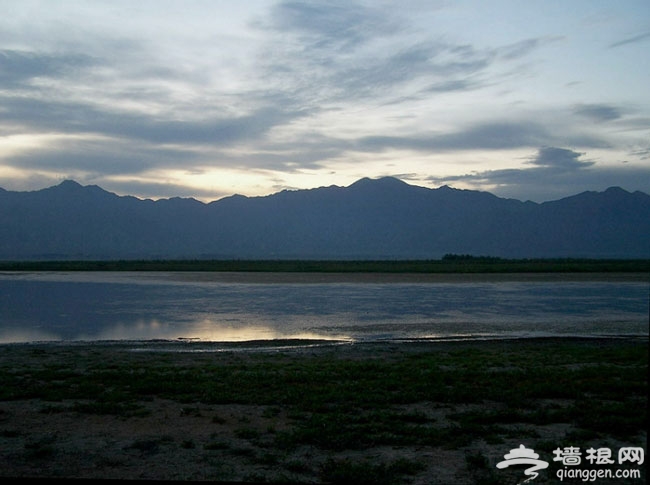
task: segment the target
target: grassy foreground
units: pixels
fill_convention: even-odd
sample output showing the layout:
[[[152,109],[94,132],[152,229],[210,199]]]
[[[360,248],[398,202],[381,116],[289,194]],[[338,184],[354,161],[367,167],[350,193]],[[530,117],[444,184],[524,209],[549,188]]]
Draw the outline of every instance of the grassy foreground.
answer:
[[[515,483],[524,477],[520,468],[497,470],[495,466],[509,450],[524,443],[552,463],[534,483],[558,483],[552,451],[559,447],[610,447],[615,455],[620,446],[646,447],[648,340],[600,339],[532,339],[527,341],[378,343],[338,345],[304,348],[291,341],[284,350],[271,351],[263,344],[243,352],[237,343],[230,350],[215,352],[208,344],[172,342],[93,344],[19,344],[0,347],[0,464],[3,476],[246,481],[293,483]],[[645,463],[640,479],[615,483],[645,483]]]

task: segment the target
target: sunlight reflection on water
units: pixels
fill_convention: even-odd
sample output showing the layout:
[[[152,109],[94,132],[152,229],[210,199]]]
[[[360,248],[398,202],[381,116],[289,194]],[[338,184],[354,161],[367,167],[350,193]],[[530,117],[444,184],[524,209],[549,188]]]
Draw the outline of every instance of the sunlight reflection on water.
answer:
[[[452,278],[399,276],[392,280],[384,277],[352,276],[266,275],[210,274],[178,273],[0,273],[0,342],[188,339],[229,342],[284,339],[365,340],[425,338],[502,338],[559,335],[648,335],[648,281],[621,278],[597,280],[521,277],[521,282],[513,277]]]
[[[239,342],[255,340],[297,339],[316,340],[349,340],[349,336],[341,335],[321,334],[314,332],[282,332],[270,326],[259,325],[249,326],[223,325],[207,319],[182,328],[183,335],[179,335],[179,329],[171,323],[162,323],[157,320],[145,321],[141,320],[133,323],[118,323],[104,330],[97,335],[80,336],[79,340],[152,340],[156,339],[167,340],[190,340],[232,342]]]

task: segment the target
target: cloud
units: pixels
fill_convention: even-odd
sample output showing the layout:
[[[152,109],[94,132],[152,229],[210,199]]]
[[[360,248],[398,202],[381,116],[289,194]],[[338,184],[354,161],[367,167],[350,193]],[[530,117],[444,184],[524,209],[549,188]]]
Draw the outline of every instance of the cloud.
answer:
[[[430,181],[438,185],[459,182],[477,189],[488,188],[499,195],[524,200],[532,200],[540,202],[575,194],[580,191],[603,189],[612,186],[620,186],[629,190],[647,190],[647,183],[650,179],[650,167],[598,166],[593,160],[581,160],[584,154],[566,148],[550,147],[538,148],[537,154],[527,162],[531,168],[490,170],[461,175],[442,177],[429,177]]]
[[[81,68],[85,68],[95,63],[89,56],[76,54],[56,55],[28,51],[10,50],[0,50],[0,84],[5,89],[12,87],[25,87],[24,84],[35,78],[46,77],[58,77],[69,74]]]
[[[269,21],[256,24],[274,40],[260,58],[260,67],[265,70],[264,78],[269,81],[269,88],[291,91],[293,97],[305,103],[355,103],[369,101],[382,104],[427,98],[437,94],[473,90],[492,83],[490,69],[496,64],[508,63],[527,56],[557,38],[547,37],[531,38],[497,47],[478,46],[413,29],[406,10],[397,13],[393,5],[378,4],[362,4],[355,2],[281,2],[273,8]]]
[[[646,147],[633,150],[630,154],[636,157],[637,157],[641,160],[649,160],[650,158],[650,146],[646,146]]]
[[[550,137],[548,129],[541,124],[529,121],[519,122],[504,121],[500,122],[476,124],[458,132],[437,136],[436,145],[446,150],[467,149],[501,149],[522,147],[538,145]]]
[[[95,106],[82,102],[16,98],[18,97],[1,98],[0,123],[18,123],[33,131],[53,131],[61,133],[91,133],[139,140],[153,143],[174,144],[203,144],[228,145],[244,140],[261,137],[273,127],[287,122],[305,114],[297,112],[283,111],[281,107],[261,107],[249,114],[238,116],[214,117],[197,121],[185,120],[161,119],[152,114],[116,111],[107,106]]]
[[[622,117],[622,113],[620,108],[614,106],[603,104],[581,104],[575,106],[573,110],[575,113],[579,115],[597,122],[603,122],[616,120]]]
[[[289,125],[331,109],[330,102],[342,110],[364,100],[379,105],[422,99],[438,94],[476,90],[485,84],[485,72],[493,63],[521,58],[545,43],[544,39],[528,39],[498,48],[476,48],[470,44],[432,38],[429,34],[411,30],[405,16],[397,14],[392,6],[351,2],[305,2],[285,1],[272,6],[268,19],[256,23],[268,39],[259,52],[258,79],[228,92],[225,109],[220,109],[220,96],[210,92],[199,107],[184,100],[198,98],[207,90],[205,84],[214,82],[206,75],[177,63],[169,64],[146,43],[134,37],[110,38],[104,30],[89,40],[94,57],[78,54],[60,55],[3,51],[11,78],[17,86],[21,80],[47,76],[57,81],[83,71],[57,93],[58,84],[29,92],[5,92],[1,98],[0,123],[7,127],[22,126],[25,132],[51,132],[69,134],[89,134],[140,143],[133,152],[154,144],[207,145],[217,148],[252,142],[261,143],[272,149],[265,139],[272,129]],[[440,149],[537,145],[543,142],[542,127],[530,124],[471,127],[464,133],[400,139],[371,135],[354,143],[355,147],[405,146]],[[333,149],[308,144],[292,152],[302,152],[301,160],[316,161],[308,152],[327,155],[341,150],[346,143],[338,142]],[[267,160],[285,155],[279,152],[265,155]],[[101,91],[92,90],[95,84],[103,86]],[[74,146],[70,156],[80,156]],[[264,148],[259,146],[250,150],[261,152]]]
[[[362,137],[352,144],[357,150],[380,151],[388,149],[401,149],[432,152],[441,151],[472,150],[498,150],[522,148],[543,145],[556,141],[563,141],[575,146],[586,146],[594,148],[604,148],[610,145],[598,137],[594,137],[580,133],[575,133],[550,129],[546,124],[530,121],[510,121],[496,120],[492,122],[477,123],[451,133],[427,133],[416,136],[376,136]],[[547,156],[546,152],[541,155]]]
[[[392,53],[370,58],[344,66],[329,79],[333,86],[337,86],[344,98],[364,96],[381,96],[392,97],[403,89],[407,92],[421,93],[425,92],[432,93],[475,89],[480,83],[475,76],[488,67],[492,60],[491,53],[478,51],[466,46],[461,47],[439,42],[429,42],[409,46]]]
[[[525,39],[511,44],[496,48],[495,51],[496,55],[501,58],[510,61],[519,59],[525,57],[544,45],[562,40],[562,37],[556,36],[548,36],[546,37],[541,37]]]
[[[561,171],[570,171],[579,170],[590,166],[595,163],[591,161],[584,161],[578,160],[585,153],[579,153],[568,149],[553,147],[543,147],[538,150],[538,154],[529,163],[538,167],[549,168]]]
[[[137,179],[127,180],[111,180],[91,179],[86,183],[99,184],[103,189],[120,194],[138,194],[138,198],[151,198],[155,199],[176,197],[193,198],[200,199],[209,202],[224,197],[232,195],[230,191],[219,191],[212,189],[204,189],[194,186],[191,187],[184,185],[167,182],[142,181]]]
[[[172,168],[185,165],[189,166],[202,160],[201,153],[194,150],[161,146],[153,144],[134,144],[128,141],[106,137],[82,136],[63,136],[50,140],[42,146],[7,157],[1,161],[3,165],[15,168],[51,172],[82,174],[92,174],[92,176],[111,175],[132,175],[158,168]]]
[[[461,91],[469,91],[477,89],[481,87],[481,82],[475,81],[466,78],[462,79],[442,80],[438,82],[435,82],[428,86],[425,91],[433,93],[445,93]]]
[[[384,10],[352,2],[339,1],[329,2],[308,2],[286,1],[276,4],[271,13],[271,19],[270,28],[283,32],[293,32],[298,34],[305,49],[309,50],[333,48],[337,50],[347,50],[356,48],[380,34],[394,33],[398,26],[394,15],[390,15]]]
[[[312,106],[318,103],[347,100],[358,100],[360,96],[367,97],[373,90],[372,86],[383,78],[382,74],[395,75],[395,71],[382,70],[386,55],[393,55],[397,47],[391,45],[387,51],[378,51],[377,46],[394,37],[400,30],[398,21],[385,9],[363,5],[353,2],[294,2],[286,1],[274,5],[268,18],[256,24],[269,42],[261,50],[258,67],[267,83],[265,88],[285,93],[290,92],[294,101]],[[391,81],[385,80],[382,84],[387,85]]]
[[[629,38],[627,38],[609,45],[609,48],[615,48],[630,44],[641,42],[650,39],[650,32],[645,32]]]

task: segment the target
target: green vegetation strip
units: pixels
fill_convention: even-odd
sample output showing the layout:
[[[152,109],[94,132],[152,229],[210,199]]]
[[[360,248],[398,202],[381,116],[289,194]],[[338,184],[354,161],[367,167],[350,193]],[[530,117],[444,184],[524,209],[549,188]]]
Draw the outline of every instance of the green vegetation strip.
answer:
[[[506,423],[544,424],[569,422],[590,436],[611,436],[630,439],[647,429],[647,342],[623,341],[538,341],[522,342],[413,344],[406,350],[367,347],[356,352],[349,346],[307,353],[223,352],[217,353],[155,352],[134,352],[120,344],[79,346],[3,345],[0,361],[0,401],[38,399],[48,402],[50,410],[56,410],[57,403],[73,401],[76,412],[136,416],[144,411],[142,403],[157,397],[186,403],[259,405],[287,409],[296,420],[291,430],[276,434],[277,446],[292,447],[307,444],[335,450],[384,445],[430,445],[461,446],[480,436],[498,439]],[[490,402],[490,406],[452,413],[452,425],[439,425],[426,413],[408,410],[408,406],[425,403],[435,406],[479,405]]]
[[[438,260],[360,260],[356,261],[312,260],[132,260],[94,261],[0,261],[0,271],[216,271],[259,272],[314,272],[337,273],[547,273],[639,272],[644,273],[650,272],[650,259],[508,259],[450,254]]]

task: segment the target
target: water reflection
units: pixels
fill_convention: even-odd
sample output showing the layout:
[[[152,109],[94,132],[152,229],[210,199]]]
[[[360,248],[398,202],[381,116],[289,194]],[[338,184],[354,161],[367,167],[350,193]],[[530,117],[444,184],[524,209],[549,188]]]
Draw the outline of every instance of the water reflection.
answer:
[[[56,341],[61,340],[60,337],[52,333],[41,331],[37,329],[14,329],[9,328],[5,329],[0,329],[0,343],[14,343],[35,342]]]
[[[304,274],[299,275],[301,282],[268,276],[260,282],[250,276],[150,273],[0,273],[0,342],[17,342],[63,340],[154,340],[199,339],[203,341],[234,341],[293,338],[343,340],[363,340],[429,338],[475,338],[552,335],[648,335],[648,282],[619,279],[613,281],[511,280],[481,278],[476,281],[416,280],[386,281],[368,278],[362,281],[310,279]]]
[[[316,340],[350,340],[349,336],[302,331],[296,332],[283,332],[269,326],[243,326],[223,325],[208,319],[180,328],[175,325],[154,320],[146,321],[142,320],[131,323],[118,323],[103,330],[99,334],[93,335],[79,336],[78,340],[185,340],[189,341],[194,340],[212,342],[241,342],[255,340],[295,339]]]

